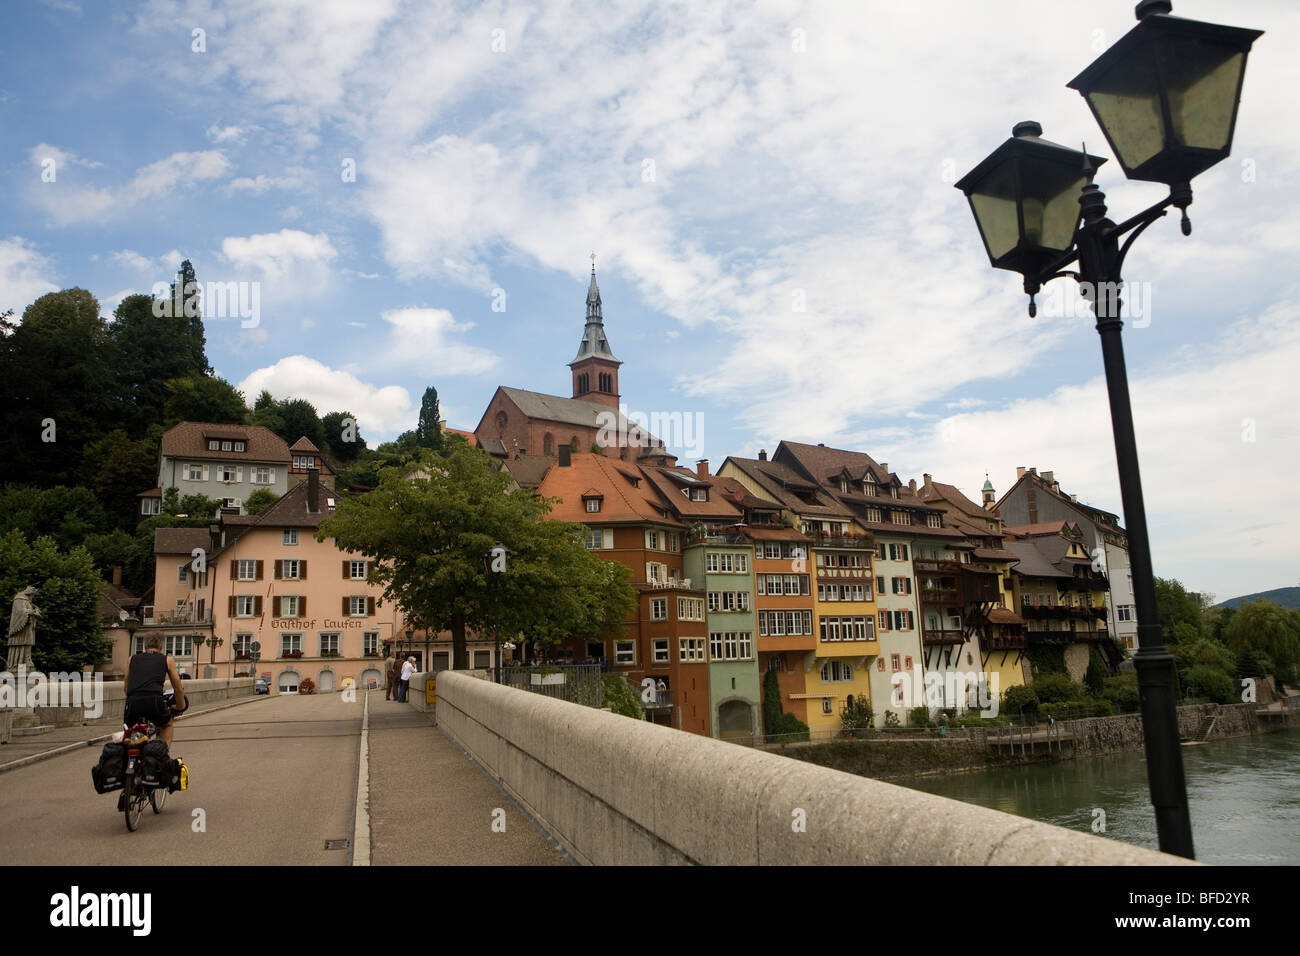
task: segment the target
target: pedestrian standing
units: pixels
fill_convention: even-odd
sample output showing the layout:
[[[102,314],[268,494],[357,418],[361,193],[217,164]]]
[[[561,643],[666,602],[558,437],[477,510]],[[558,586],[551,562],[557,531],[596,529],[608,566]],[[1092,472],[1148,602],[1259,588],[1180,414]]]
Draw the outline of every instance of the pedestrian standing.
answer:
[[[415,671],[415,660],[412,655],[402,664],[398,686],[399,702],[406,702],[408,693],[410,679]]]
[[[385,661],[385,671],[386,693],[385,700],[390,700],[395,689],[396,681],[396,672],[397,664],[396,659],[391,649]]]

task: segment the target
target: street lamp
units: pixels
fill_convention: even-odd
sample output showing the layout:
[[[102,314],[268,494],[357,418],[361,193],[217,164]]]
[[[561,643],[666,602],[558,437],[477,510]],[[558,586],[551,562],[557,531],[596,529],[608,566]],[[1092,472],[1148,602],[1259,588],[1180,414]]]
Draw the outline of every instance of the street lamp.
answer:
[[[501,648],[499,622],[500,614],[500,588],[507,564],[507,549],[498,542],[489,551],[487,557],[488,569],[492,584],[494,599],[494,679],[496,683],[500,683],[500,658]]]
[[[1096,317],[1108,389],[1121,492],[1128,533],[1140,646],[1133,659],[1139,681],[1149,784],[1161,850],[1191,859],[1194,855],[1177,721],[1173,658],[1166,647],[1159,621],[1122,341],[1119,298],[1123,260],[1137,236],[1174,206],[1182,211],[1182,233],[1191,231],[1185,208],[1192,202],[1190,179],[1229,155],[1247,54],[1261,32],[1171,17],[1169,0],[1143,0],[1135,9],[1139,24],[1068,84],[1084,96],[1128,178],[1167,184],[1170,196],[1118,225],[1106,217],[1105,196],[1092,180],[1101,159],[1041,140],[1041,127],[1031,122],[1017,124],[1011,138],[955,185],[968,197],[993,267],[1022,273],[1031,317],[1037,313],[1033,297],[1045,282],[1064,276],[1076,278]],[[1078,272],[1062,271],[1077,261]]]

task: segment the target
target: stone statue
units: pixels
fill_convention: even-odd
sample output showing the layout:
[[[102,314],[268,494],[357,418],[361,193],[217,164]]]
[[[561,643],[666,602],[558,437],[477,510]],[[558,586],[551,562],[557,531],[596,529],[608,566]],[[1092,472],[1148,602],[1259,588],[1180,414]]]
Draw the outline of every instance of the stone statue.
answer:
[[[19,666],[33,667],[32,650],[35,643],[35,623],[41,612],[32,601],[38,589],[34,586],[29,586],[17,593],[12,603],[11,616],[7,637],[8,647],[6,669],[11,673],[17,674]]]

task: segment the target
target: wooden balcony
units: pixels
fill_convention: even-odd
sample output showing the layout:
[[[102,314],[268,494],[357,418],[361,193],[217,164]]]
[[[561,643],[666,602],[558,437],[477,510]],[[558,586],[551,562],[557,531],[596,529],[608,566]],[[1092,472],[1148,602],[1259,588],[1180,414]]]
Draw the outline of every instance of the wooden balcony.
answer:
[[[816,650],[817,644],[817,639],[815,635],[779,636],[767,636],[759,635],[757,638],[759,650],[765,652],[800,651]]]
[[[939,630],[923,629],[922,634],[922,641],[924,645],[962,645],[966,639],[965,632],[961,630]]]

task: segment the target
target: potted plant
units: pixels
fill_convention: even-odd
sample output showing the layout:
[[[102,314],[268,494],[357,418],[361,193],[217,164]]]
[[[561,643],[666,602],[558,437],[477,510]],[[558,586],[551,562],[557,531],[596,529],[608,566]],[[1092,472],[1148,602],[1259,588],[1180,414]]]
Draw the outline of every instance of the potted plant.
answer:
[[[309,695],[314,693],[315,687],[314,681],[310,678],[304,678],[299,685],[299,694]]]

